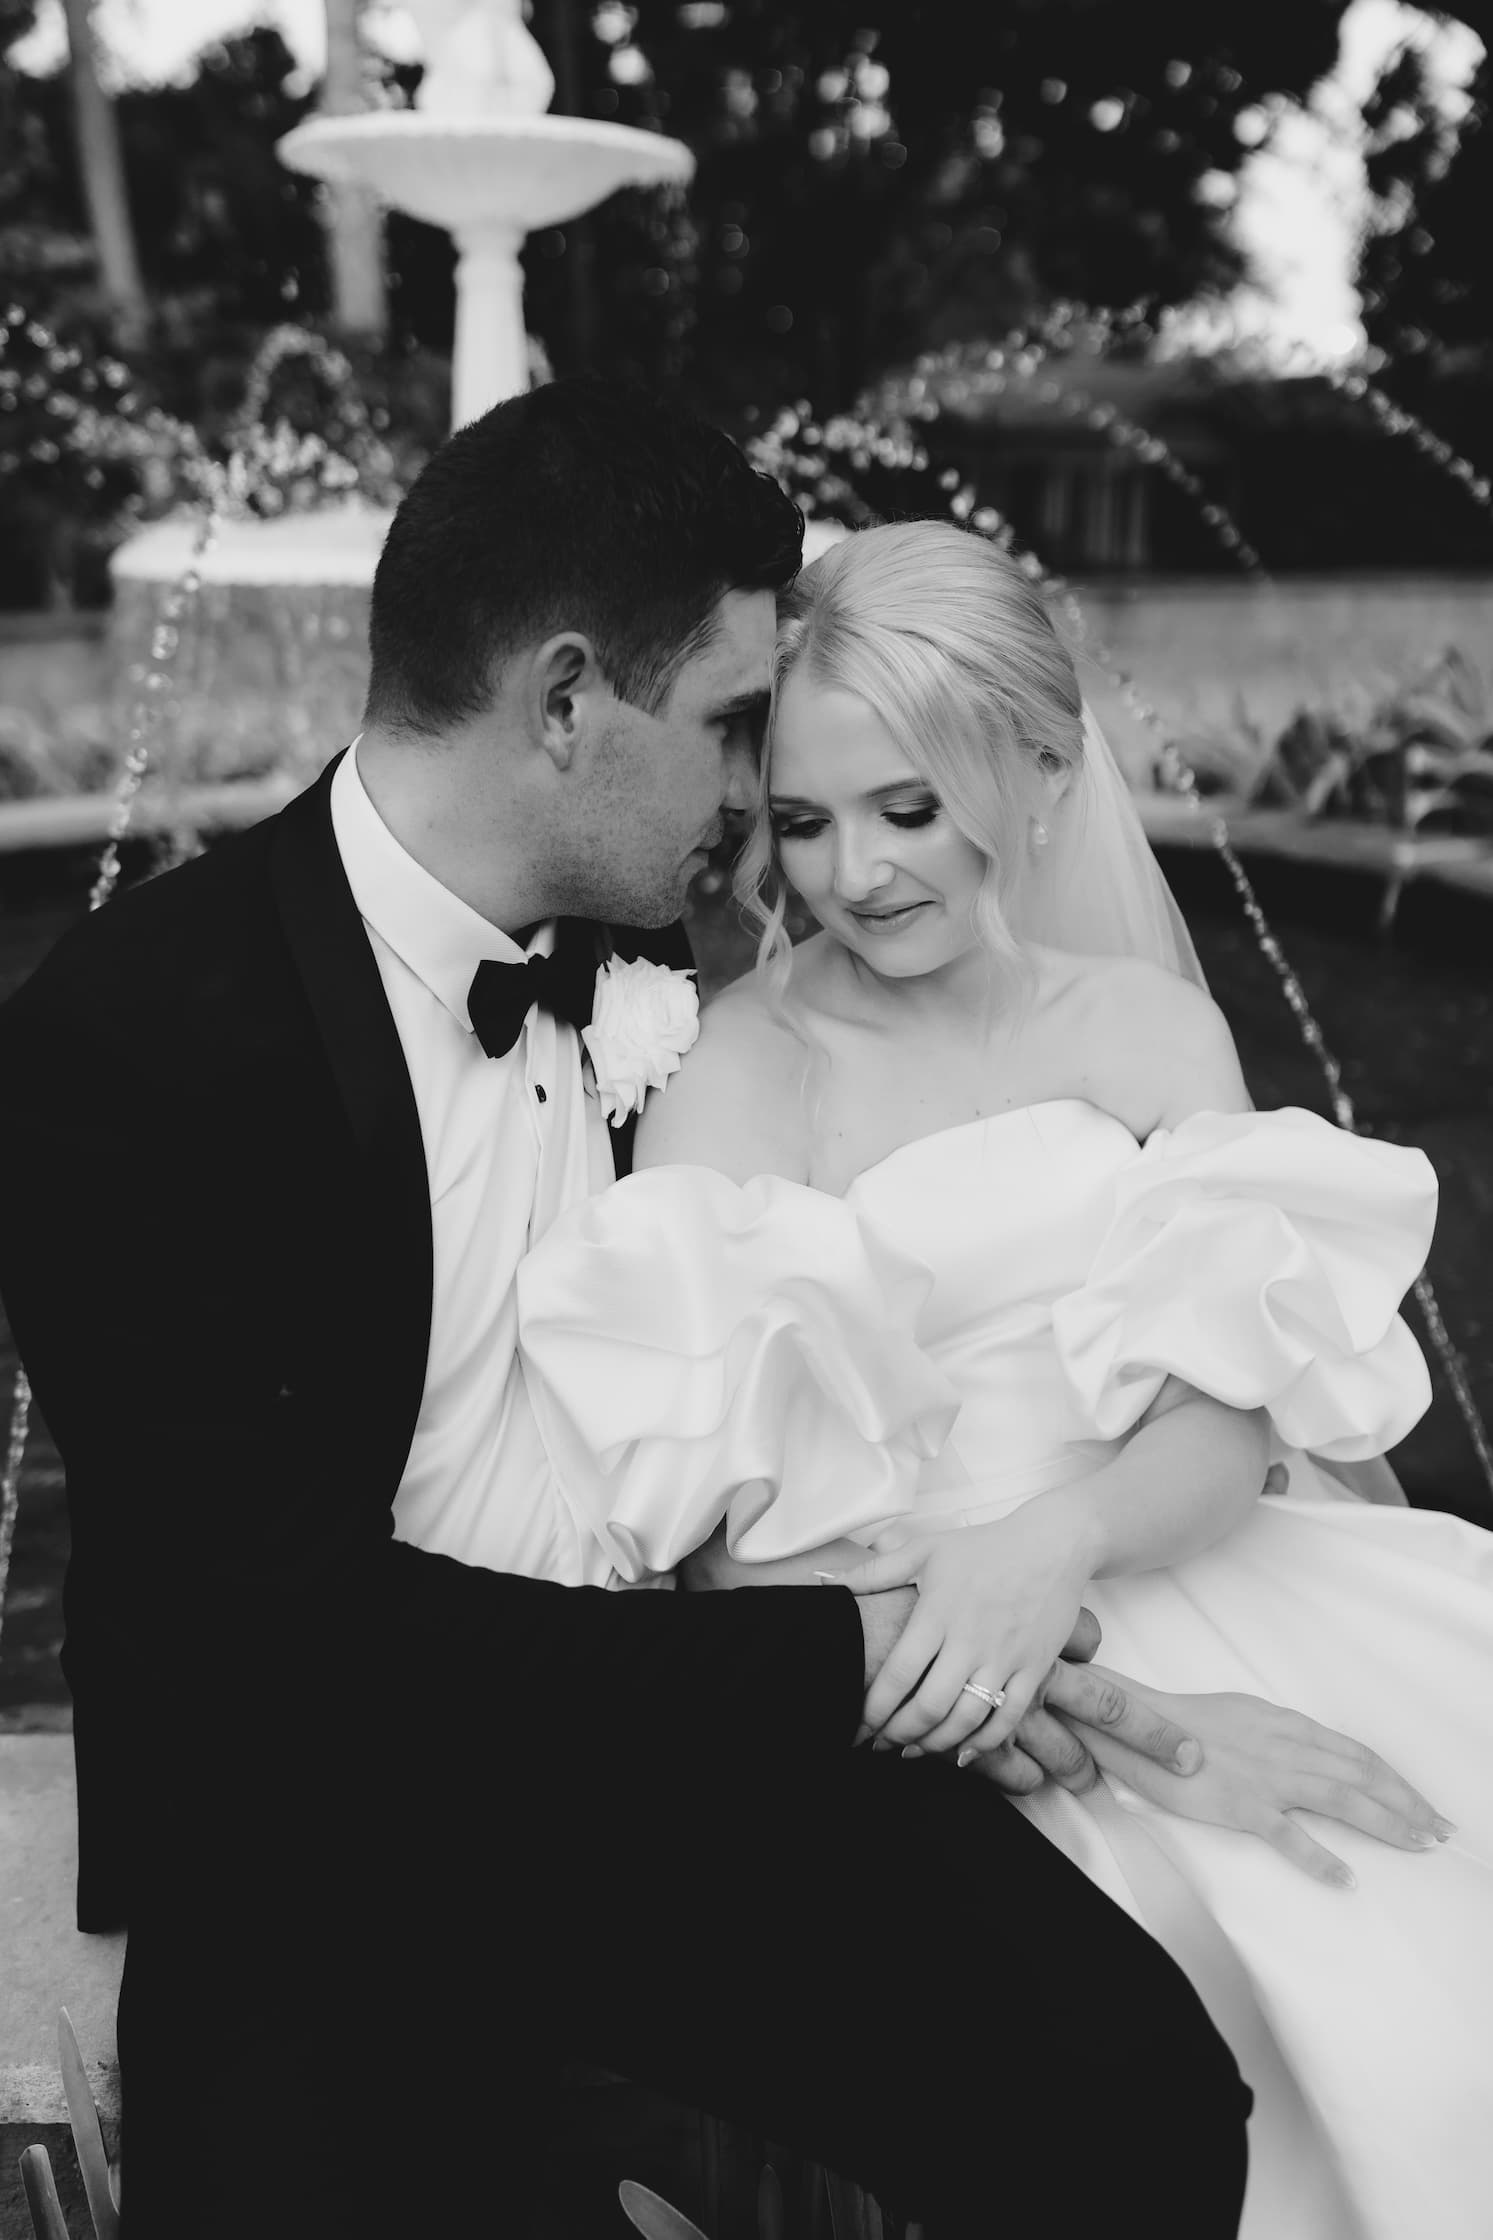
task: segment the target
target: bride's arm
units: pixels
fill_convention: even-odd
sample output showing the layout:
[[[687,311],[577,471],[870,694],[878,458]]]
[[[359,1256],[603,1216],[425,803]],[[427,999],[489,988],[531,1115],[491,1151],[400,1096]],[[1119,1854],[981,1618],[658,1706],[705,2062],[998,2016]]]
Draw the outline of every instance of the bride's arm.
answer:
[[[743,1183],[767,1173],[801,1183],[808,1175],[808,1144],[803,1093],[807,1048],[767,1006],[753,975],[724,990],[703,1013],[699,1039],[664,1090],[651,1093],[639,1121],[634,1150],[634,1171],[670,1164],[705,1166]],[[680,1586],[694,1590],[814,1583],[817,1575],[842,1571],[865,1556],[864,1546],[844,1538],[781,1560],[743,1563],[728,1553],[724,1521],[705,1542],[685,1556],[676,1570]]]
[[[638,1121],[633,1150],[633,1171],[665,1165],[704,1166],[742,1184],[765,1174],[796,1182],[807,1181],[809,1147],[803,1086],[809,1051],[782,1019],[772,1013],[752,975],[725,988],[703,1011],[699,1038],[663,1090],[650,1092]]]
[[[1267,1473],[1270,1420],[1264,1411],[1240,1412],[1171,1378],[1118,1455],[1086,1479],[1038,1497],[1060,1517],[1088,1579],[1169,1567],[1224,1538],[1257,1502]]]
[[[1221,1539],[1258,1499],[1267,1468],[1268,1418],[1261,1412],[1244,1414],[1171,1380],[1118,1457],[1082,1482],[1035,1497],[1056,1540],[1071,1551],[1079,1598],[1090,1579],[1165,1567]],[[851,1570],[851,1585],[861,1587],[866,1550],[845,1538],[779,1561],[745,1564],[729,1555],[723,1526],[681,1565],[682,1584],[696,1589],[805,1582]],[[947,1552],[952,1567],[978,1559],[977,1526],[961,1528]],[[1000,1563],[1008,1536],[1004,1520],[989,1529],[994,1560]]]

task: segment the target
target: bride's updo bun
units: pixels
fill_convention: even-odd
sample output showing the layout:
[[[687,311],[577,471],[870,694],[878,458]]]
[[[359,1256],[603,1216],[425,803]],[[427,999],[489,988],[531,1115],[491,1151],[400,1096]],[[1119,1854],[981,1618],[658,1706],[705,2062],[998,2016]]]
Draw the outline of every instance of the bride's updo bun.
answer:
[[[770,714],[757,815],[736,874],[736,896],[759,931],[758,966],[781,991],[792,954],[785,930],[786,891],[777,863],[767,808],[772,739],[778,699],[789,677],[801,669],[815,684],[857,695],[874,709],[988,866],[976,905],[976,933],[993,959],[1019,970],[1020,948],[1010,929],[1029,862],[1032,827],[1051,813],[1054,792],[1076,772],[1083,757],[1083,704],[1074,665],[1035,586],[1007,554],[977,533],[939,521],[881,525],[849,534],[803,571],[779,599]]]

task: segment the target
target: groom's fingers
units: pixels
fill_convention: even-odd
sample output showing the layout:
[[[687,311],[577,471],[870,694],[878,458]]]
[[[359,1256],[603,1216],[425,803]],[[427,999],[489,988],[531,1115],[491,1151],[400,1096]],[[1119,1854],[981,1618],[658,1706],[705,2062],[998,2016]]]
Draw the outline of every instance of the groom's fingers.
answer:
[[[1072,1632],[1061,1653],[1064,1660],[1088,1663],[1097,1653],[1102,1641],[1102,1630],[1096,1616],[1086,1608],[1081,1607]]]
[[[1024,1750],[1014,1737],[992,1752],[983,1754],[971,1763],[970,1771],[982,1773],[1010,1795],[1028,1794],[1042,1786],[1045,1776],[1044,1767]]]
[[[1045,1688],[1045,1706],[1066,1720],[1100,1729],[1173,1773],[1194,1773],[1203,1760],[1201,1748],[1194,1738],[1141,1699],[1130,1695],[1116,1676],[1101,1667],[1087,1664],[1072,1665],[1060,1660],[1049,1672]]]
[[[1018,1727],[1010,1743],[991,1755],[991,1761],[1001,1760],[1004,1750],[1014,1750],[1037,1768],[1039,1773],[1076,1794],[1083,1794],[1095,1786],[1099,1778],[1098,1768],[1079,1735],[1039,1704],[1034,1704]],[[990,1762],[982,1761],[981,1770],[991,1770]]]

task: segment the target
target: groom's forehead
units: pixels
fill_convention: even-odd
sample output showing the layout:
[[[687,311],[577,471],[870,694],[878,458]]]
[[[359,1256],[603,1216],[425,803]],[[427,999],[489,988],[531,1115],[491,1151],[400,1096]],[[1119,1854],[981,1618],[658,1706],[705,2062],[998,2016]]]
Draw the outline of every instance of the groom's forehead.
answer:
[[[696,659],[688,665],[702,697],[734,701],[746,695],[765,693],[769,682],[776,623],[776,608],[772,593],[732,591],[724,595],[714,613],[712,631]]]

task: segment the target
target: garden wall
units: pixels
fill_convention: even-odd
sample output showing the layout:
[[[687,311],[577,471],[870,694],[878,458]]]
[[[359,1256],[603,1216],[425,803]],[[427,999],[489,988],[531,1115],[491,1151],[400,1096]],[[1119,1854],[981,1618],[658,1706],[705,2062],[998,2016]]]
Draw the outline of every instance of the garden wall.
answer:
[[[1075,585],[1089,627],[1199,765],[1225,772],[1251,767],[1300,706],[1331,706],[1350,720],[1362,716],[1387,688],[1404,683],[1454,644],[1478,668],[1493,693],[1493,576],[1376,575],[1290,578],[1268,587],[1206,579],[1103,579]],[[1148,769],[1155,744],[1093,662],[1080,663],[1085,691],[1131,774]]]
[[[1331,705],[1350,718],[1454,644],[1493,682],[1493,579],[1487,575],[1287,579],[1274,588],[1206,579],[1103,579],[1075,586],[1088,624],[1199,765],[1225,773],[1248,770],[1299,707]],[[366,589],[350,584],[231,588],[208,579],[198,619],[184,631],[166,724],[181,778],[261,775],[278,764],[308,778],[355,729],[365,676]],[[76,617],[71,632],[54,616],[8,618],[0,632],[0,792],[66,790],[69,770],[97,785],[101,760],[122,755],[130,677],[147,658],[158,590],[123,581],[104,640],[94,636],[95,617]],[[1137,776],[1148,770],[1155,744],[1093,662],[1081,663],[1085,687],[1127,768]],[[47,760],[40,788],[4,784],[4,764],[20,752]]]

